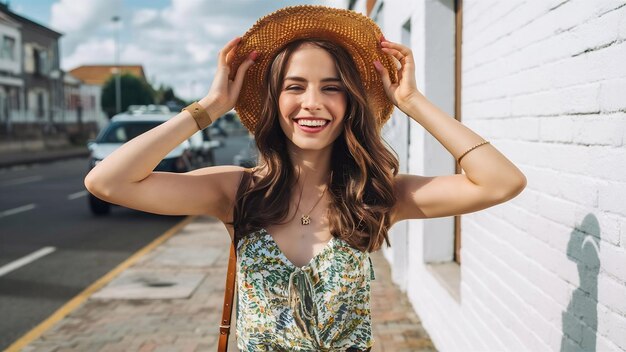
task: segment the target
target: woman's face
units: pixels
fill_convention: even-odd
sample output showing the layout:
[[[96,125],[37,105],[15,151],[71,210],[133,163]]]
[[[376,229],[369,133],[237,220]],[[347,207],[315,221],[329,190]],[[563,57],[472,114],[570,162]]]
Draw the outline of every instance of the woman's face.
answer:
[[[279,101],[280,125],[290,143],[302,149],[310,149],[319,150],[331,145],[343,130],[343,121],[347,107],[347,93],[336,69],[333,57],[325,50],[310,44],[305,44],[293,52],[287,63],[285,78],[280,89]],[[315,125],[320,123],[306,118],[312,118],[316,121],[328,122],[322,127],[311,126],[313,127],[302,126],[302,124]]]

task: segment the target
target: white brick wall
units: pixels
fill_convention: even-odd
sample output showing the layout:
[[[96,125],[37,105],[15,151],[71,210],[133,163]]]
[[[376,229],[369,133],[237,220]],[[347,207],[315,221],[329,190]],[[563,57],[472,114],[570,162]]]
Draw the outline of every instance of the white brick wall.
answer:
[[[450,236],[448,231],[430,225],[436,219],[407,221],[407,226],[392,229],[392,247],[385,256],[390,259],[403,250],[410,254],[405,268],[391,267],[402,274],[392,276],[403,287],[438,349],[442,351],[626,351],[626,0],[518,0],[512,1],[464,0],[462,64],[462,122],[490,142],[525,173],[528,181],[526,189],[514,199],[488,209],[462,216],[461,300],[456,302],[427,267],[429,261],[444,260]],[[416,60],[416,77],[420,90],[449,114],[453,99],[448,78],[434,79],[433,73],[454,69],[436,60],[451,38],[441,37],[453,25],[443,11],[452,11],[452,0],[386,0],[384,4],[383,32],[391,41],[400,42],[402,23],[411,20],[411,44]],[[433,169],[433,156],[423,152],[432,149],[427,131],[411,120],[411,130],[408,166],[408,173],[424,174]],[[393,247],[393,237],[405,231],[409,245]],[[355,9],[365,9],[365,0],[359,0]],[[432,50],[432,42],[441,41],[440,46]]]

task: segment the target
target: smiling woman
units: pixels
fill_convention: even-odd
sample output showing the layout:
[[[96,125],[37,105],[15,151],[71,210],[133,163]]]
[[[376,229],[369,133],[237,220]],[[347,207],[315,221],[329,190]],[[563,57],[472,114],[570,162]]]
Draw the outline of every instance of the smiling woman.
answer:
[[[388,232],[392,207],[395,203],[393,180],[398,171],[398,160],[385,144],[380,135],[382,124],[392,112],[383,104],[374,104],[377,88],[383,93],[380,77],[366,85],[364,71],[373,71],[373,59],[383,59],[382,51],[375,51],[371,60],[348,50],[345,38],[301,35],[304,37],[250,48],[259,51],[259,61],[250,69],[268,67],[258,76],[252,71],[246,78],[245,91],[235,106],[244,123],[254,134],[260,156],[259,165],[244,177],[234,202],[233,214],[224,219],[237,244],[239,296],[237,328],[238,348],[248,351],[263,345],[273,350],[368,350],[373,344],[369,306],[370,280],[375,279],[368,253],[380,248],[385,240],[389,246]],[[324,23],[324,16],[349,12],[301,6],[292,15],[320,19],[314,26]],[[243,37],[238,50],[243,54],[258,34],[254,28]],[[363,26],[374,44],[380,36],[372,31],[375,27],[369,22]],[[250,113],[253,98],[260,98],[257,112]],[[360,64],[368,61],[369,68],[358,66],[355,57]],[[277,16],[284,15],[290,10],[278,11]],[[311,33],[323,33],[323,30],[310,29]],[[330,297],[328,292],[341,292]]]
[[[286,237],[287,247],[295,246],[296,241],[284,234],[298,229],[289,227],[294,214],[293,203],[302,209],[312,208],[327,184],[328,175],[332,174],[324,204],[328,203],[312,215],[323,220],[310,230],[327,239],[333,236],[344,238],[353,246],[364,251],[377,250],[386,238],[390,210],[394,203],[392,179],[398,168],[398,160],[383,144],[378,123],[367,101],[367,95],[351,55],[341,46],[329,40],[315,39],[302,39],[289,42],[273,59],[266,74],[266,94],[261,116],[254,132],[261,159],[254,176],[260,178],[256,187],[251,188],[245,202],[236,206],[235,221],[242,221],[236,239],[258,228],[253,224],[271,224],[277,238]],[[264,190],[269,182],[288,185],[288,189],[302,190],[294,194],[277,187],[268,196]],[[274,207],[263,207],[264,202],[274,203]],[[249,213],[244,209],[256,209]]]

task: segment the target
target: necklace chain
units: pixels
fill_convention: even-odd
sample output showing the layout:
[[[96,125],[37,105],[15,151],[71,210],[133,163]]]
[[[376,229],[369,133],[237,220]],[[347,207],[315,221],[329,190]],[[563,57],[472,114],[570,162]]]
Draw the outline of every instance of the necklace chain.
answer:
[[[322,193],[322,194],[308,213],[301,216],[301,224],[304,225],[309,225],[311,222],[310,214],[317,205],[319,202],[323,197],[328,187],[328,185],[327,184]],[[299,206],[303,191],[304,186],[303,186],[297,208],[299,212],[300,210]],[[331,176],[332,178],[332,174],[331,172]]]

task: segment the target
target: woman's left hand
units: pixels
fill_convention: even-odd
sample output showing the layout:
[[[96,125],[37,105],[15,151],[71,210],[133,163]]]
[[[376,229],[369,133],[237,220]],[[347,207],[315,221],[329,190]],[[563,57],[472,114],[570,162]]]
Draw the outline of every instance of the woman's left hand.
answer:
[[[395,105],[400,108],[407,105],[412,99],[416,99],[421,94],[418,90],[416,85],[414,56],[410,48],[400,44],[388,41],[382,37],[381,45],[383,51],[389,54],[399,62],[401,66],[398,70],[398,82],[392,85],[389,75],[388,70],[377,61],[374,64],[381,77],[386,92],[388,96]]]

